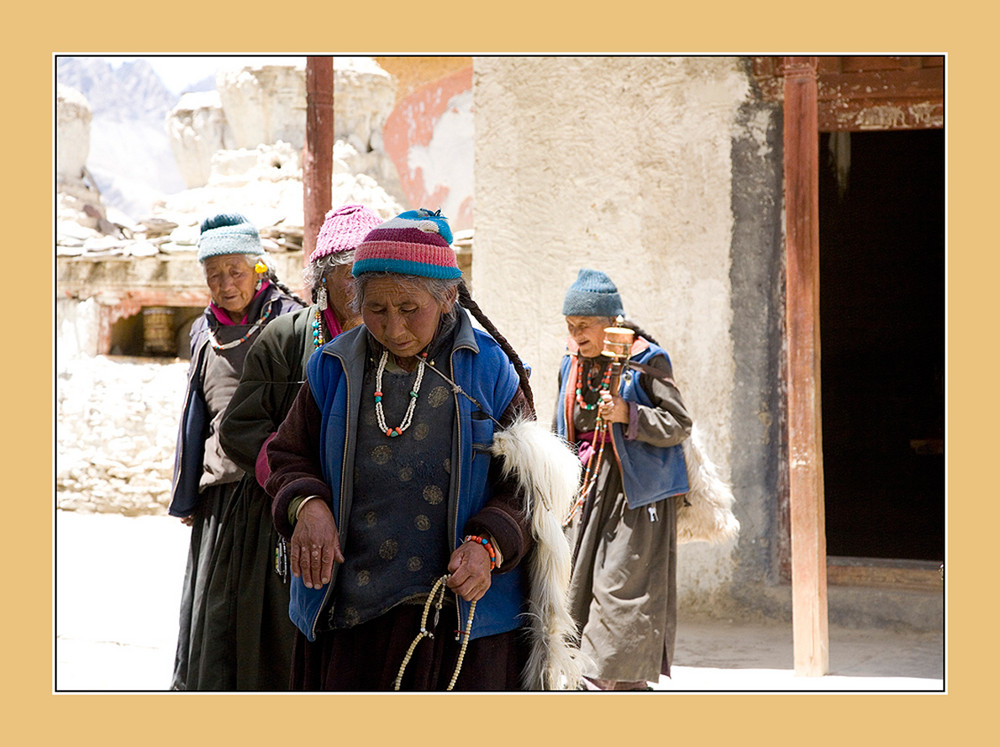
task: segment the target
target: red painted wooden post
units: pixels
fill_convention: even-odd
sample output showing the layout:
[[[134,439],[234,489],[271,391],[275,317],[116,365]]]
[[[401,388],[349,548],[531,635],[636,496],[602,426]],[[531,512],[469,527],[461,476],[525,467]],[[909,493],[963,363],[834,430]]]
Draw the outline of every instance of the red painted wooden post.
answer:
[[[307,265],[309,256],[315,248],[316,238],[325,218],[326,213],[331,207],[333,137],[333,57],[306,57],[306,90],[307,100],[306,123],[306,138],[303,157],[304,223],[303,248],[304,252],[303,262]]]
[[[792,568],[794,664],[796,674],[814,676],[827,674],[829,663],[826,557],[822,453],[820,364],[817,81],[816,57],[785,57],[784,62],[784,160],[786,236],[786,323],[788,366],[789,489]]]

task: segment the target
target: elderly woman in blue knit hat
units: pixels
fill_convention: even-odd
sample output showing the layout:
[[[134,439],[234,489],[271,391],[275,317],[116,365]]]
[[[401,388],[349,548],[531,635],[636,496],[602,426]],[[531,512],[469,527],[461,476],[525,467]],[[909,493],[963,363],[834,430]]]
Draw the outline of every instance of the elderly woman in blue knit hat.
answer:
[[[197,258],[203,268],[211,300],[207,308],[191,327],[191,358],[176,451],[171,499],[167,512],[191,527],[191,540],[182,594],[179,630],[172,689],[187,689],[200,662],[200,631],[204,615],[210,561],[221,516],[244,472],[226,456],[219,442],[220,422],[239,380],[249,345],[271,319],[305,305],[278,280],[263,249],[257,229],[240,213],[223,213],[203,220],[199,237]]]
[[[581,635],[581,651],[586,655],[585,680],[588,689],[611,690],[645,689],[663,673],[669,675],[676,628],[676,523],[678,503],[689,490],[682,443],[691,433],[692,422],[675,383],[669,356],[650,335],[625,318],[619,290],[604,272],[584,268],[565,295],[563,309],[569,336],[560,369],[555,431],[577,447],[584,470],[583,486],[566,523],[574,554],[570,594],[570,609]],[[607,327],[631,328],[633,340],[627,350],[615,351],[629,361],[616,382],[612,372],[613,356],[603,354]]]
[[[569,508],[579,472],[575,457],[554,435],[537,424],[525,369],[515,352],[470,297],[458,270],[447,220],[437,212],[407,211],[373,229],[354,253],[354,301],[365,323],[336,337],[308,360],[306,381],[267,451],[275,527],[288,538],[291,579],[290,615],[298,630],[292,677],[295,690],[498,690],[577,686],[580,677],[569,644],[573,626],[564,602],[569,572],[569,547],[559,527],[559,503]],[[473,327],[470,312],[484,328]]]

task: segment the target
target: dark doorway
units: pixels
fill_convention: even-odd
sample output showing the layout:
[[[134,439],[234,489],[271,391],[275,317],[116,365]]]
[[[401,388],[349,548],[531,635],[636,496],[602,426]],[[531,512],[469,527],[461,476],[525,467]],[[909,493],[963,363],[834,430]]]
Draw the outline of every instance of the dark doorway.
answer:
[[[110,355],[133,357],[175,357],[183,359],[190,359],[190,329],[194,321],[204,313],[204,307],[149,306],[142,309],[140,313],[117,320],[111,328],[109,348],[106,352]]]
[[[835,556],[944,560],[945,474],[944,464],[945,264],[944,131],[916,130],[907,132],[820,133],[821,166],[819,179],[821,370],[824,482],[828,555]]]

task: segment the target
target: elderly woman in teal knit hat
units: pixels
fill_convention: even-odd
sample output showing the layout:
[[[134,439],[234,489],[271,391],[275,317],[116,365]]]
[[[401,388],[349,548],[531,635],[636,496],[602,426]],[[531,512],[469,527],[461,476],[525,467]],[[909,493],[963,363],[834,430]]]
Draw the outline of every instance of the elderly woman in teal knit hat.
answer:
[[[249,345],[270,320],[305,305],[278,280],[263,249],[257,229],[239,213],[222,213],[202,221],[196,257],[202,266],[212,302],[191,327],[191,360],[177,444],[169,514],[191,527],[191,540],[182,594],[179,631],[172,685],[172,689],[187,689],[190,681],[196,680],[200,657],[201,626],[204,619],[210,562],[222,514],[244,472],[224,453],[219,440],[220,423],[239,380]]]
[[[351,272],[354,250],[369,231],[381,222],[381,217],[362,205],[348,204],[328,212],[303,275],[311,291],[314,305],[278,317],[261,329],[247,352],[241,377],[220,424],[219,439],[226,454],[244,473],[223,515],[213,554],[207,592],[209,600],[201,629],[200,658],[197,666],[190,666],[187,687],[192,690],[288,690],[290,679],[292,646],[295,629],[288,617],[289,594],[286,545],[271,521],[271,500],[263,488],[268,471],[264,447],[284,418],[303,381],[306,363],[313,352],[340,333],[361,323],[358,314],[349,308]]]
[[[560,371],[554,430],[576,446],[585,469],[580,495],[567,522],[574,553],[570,593],[571,612],[581,634],[581,649],[589,663],[584,668],[587,688],[603,690],[645,689],[663,673],[669,675],[676,628],[676,506],[688,489],[682,442],[690,435],[692,423],[673,378],[670,358],[651,336],[626,319],[618,289],[604,272],[583,268],[565,295],[563,309],[569,336]],[[616,352],[629,354],[629,364],[614,385],[611,356],[603,355],[607,327],[627,327],[635,334],[630,349]]]
[[[579,472],[574,455],[535,421],[531,390],[520,358],[469,296],[456,263],[448,221],[437,213],[410,210],[374,228],[356,250],[353,265],[355,303],[365,324],[340,335],[308,360],[306,382],[267,450],[275,527],[288,538],[291,573],[290,615],[298,630],[293,667],[293,688],[309,690],[495,690],[575,686],[569,642],[573,624],[565,607],[565,582],[555,577],[562,567],[568,582],[569,549],[555,516],[552,533],[545,509],[536,509],[529,466],[515,454],[514,445],[533,455],[536,475],[544,482],[563,469],[568,508]],[[532,627],[530,611],[550,628]],[[529,585],[548,597],[530,598]],[[484,329],[472,326],[471,312]]]

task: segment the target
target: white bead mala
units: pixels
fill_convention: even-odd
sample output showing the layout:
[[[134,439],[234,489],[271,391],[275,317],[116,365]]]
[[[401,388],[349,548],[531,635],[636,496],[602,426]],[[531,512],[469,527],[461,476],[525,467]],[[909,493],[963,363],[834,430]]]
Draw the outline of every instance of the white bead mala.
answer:
[[[410,392],[410,401],[401,425],[395,428],[389,428],[385,420],[382,402],[383,395],[382,388],[383,374],[388,360],[389,352],[384,350],[377,369],[374,398],[375,402],[375,409],[378,426],[385,435],[391,438],[399,436],[411,425],[425,366],[424,358],[419,359],[417,374],[413,388]]]
[[[420,631],[411,644],[405,656],[398,673],[394,685],[394,690],[399,691],[405,670],[418,643],[425,637],[434,638],[432,630],[436,627],[446,591],[445,583],[451,574],[444,574],[435,583],[425,603],[421,619],[421,626]],[[459,631],[462,641],[454,672],[446,690],[451,691],[456,683],[464,660],[476,608],[476,601],[472,601],[464,631]],[[427,627],[427,618],[433,602],[435,609],[435,616],[431,631]],[[439,595],[434,603],[435,594]]]

